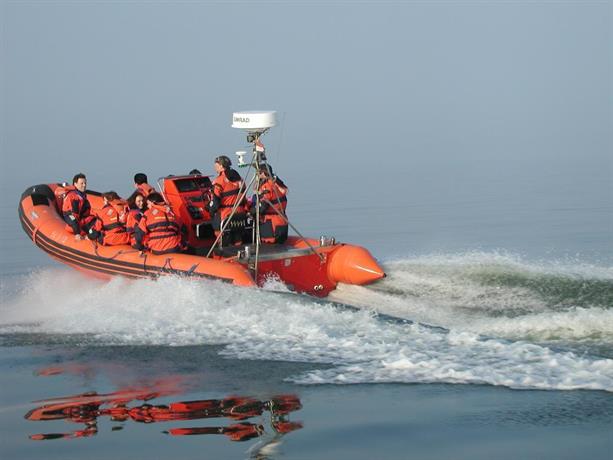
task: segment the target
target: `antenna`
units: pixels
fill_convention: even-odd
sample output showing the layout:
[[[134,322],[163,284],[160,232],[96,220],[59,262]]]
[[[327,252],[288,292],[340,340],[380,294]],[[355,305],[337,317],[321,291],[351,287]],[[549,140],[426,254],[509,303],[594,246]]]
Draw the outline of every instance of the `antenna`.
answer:
[[[262,134],[270,128],[276,126],[276,111],[242,111],[233,113],[233,119],[232,128],[242,129],[248,132],[248,134]]]
[[[253,176],[247,187],[253,185],[255,196],[255,203],[251,203],[256,209],[253,230],[253,239],[255,247],[255,262],[251,266],[249,255],[250,251],[247,245],[243,254],[247,254],[246,259],[250,269],[254,271],[254,278],[258,280],[258,262],[261,242],[260,233],[260,203],[262,199],[259,194],[260,179],[259,174],[262,169],[268,166],[264,146],[259,139],[263,134],[276,125],[276,111],[242,111],[233,113],[232,128],[241,129],[247,132],[247,142],[252,144],[252,158],[249,162],[244,160],[248,152],[243,150],[236,152],[238,159],[238,166],[248,166],[247,177],[251,172]],[[315,249],[289,221],[285,215],[273,207],[273,209],[299,236],[316,256],[323,260],[322,254],[318,253]],[[241,200],[246,196],[247,189],[241,189]],[[207,255],[211,253],[221,235],[220,234]],[[236,212],[236,204],[230,217]],[[264,200],[270,205],[270,200]]]
[[[261,135],[276,125],[276,111],[242,111],[233,113],[233,119],[232,128],[241,129],[247,132],[247,142],[253,145],[253,162],[258,171],[261,162],[266,162],[265,150],[259,142]],[[238,157],[238,167],[248,166],[251,162],[247,163],[245,160],[246,151],[237,151],[236,154]]]
[[[260,248],[260,198],[259,193],[260,179],[259,174],[263,167],[267,162],[264,145],[259,140],[262,135],[271,128],[276,126],[276,111],[240,111],[233,113],[233,117],[232,128],[241,129],[246,132],[247,142],[253,145],[252,150],[253,155],[251,161],[247,162],[245,160],[246,151],[237,151],[238,161],[238,166],[249,166],[254,168],[254,176],[251,182],[253,184],[256,200],[253,204],[256,208],[255,219],[253,229],[253,240],[255,243],[255,262],[253,266],[254,274],[256,281],[258,277],[258,263]]]

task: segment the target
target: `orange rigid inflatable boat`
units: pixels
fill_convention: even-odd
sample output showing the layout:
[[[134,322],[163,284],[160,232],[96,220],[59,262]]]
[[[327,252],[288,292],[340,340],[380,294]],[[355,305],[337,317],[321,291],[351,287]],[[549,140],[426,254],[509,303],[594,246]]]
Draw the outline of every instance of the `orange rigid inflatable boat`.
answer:
[[[281,280],[292,290],[320,297],[326,296],[340,282],[351,284],[366,284],[383,277],[384,273],[370,253],[362,247],[335,243],[324,238],[318,240],[289,236],[285,244],[260,244],[256,266],[254,245],[223,248],[205,257],[214,240],[206,209],[205,197],[202,193],[202,183],[211,184],[208,176],[173,176],[162,179],[164,195],[175,213],[187,227],[187,238],[191,253],[178,253],[159,255],[139,251],[127,246],[104,246],[85,238],[78,240],[67,231],[59,208],[56,192],[63,184],[44,184],[29,187],[22,195],[18,210],[22,227],[30,239],[53,258],[90,275],[106,279],[117,275],[132,278],[156,278],[163,275],[172,275],[219,280],[241,286],[261,286],[271,277]],[[94,212],[103,207],[102,194],[88,190],[86,194]]]
[[[241,286],[261,286],[270,278],[282,281],[291,290],[320,297],[328,295],[340,282],[361,285],[373,282],[385,276],[384,272],[367,250],[358,246],[336,243],[333,238],[322,237],[318,240],[304,238],[281,211],[274,211],[299,236],[290,236],[282,244],[266,243],[266,224],[261,222],[258,210],[252,219],[237,211],[238,203],[244,202],[250,190],[255,194],[251,209],[260,210],[260,204],[274,205],[259,192],[263,174],[272,174],[260,137],[276,124],[276,111],[257,112],[234,112],[232,127],[244,130],[252,149],[250,159],[246,161],[247,151],[237,151],[238,167],[248,168],[238,192],[240,196],[229,217],[225,217],[221,224],[221,233],[241,231],[252,243],[235,246],[221,247],[222,238],[213,231],[212,218],[208,210],[213,186],[209,176],[198,174],[165,177],[158,180],[158,187],[166,202],[183,226],[187,250],[183,253],[156,255],[136,250],[129,246],[104,246],[87,239],[76,239],[74,235],[68,232],[61,211],[64,189],[64,184],[46,184],[31,186],[22,195],[19,207],[19,215],[23,229],[31,240],[52,257],[90,275],[107,278],[117,275],[132,278],[156,278],[163,275],[175,275],[224,281]],[[86,193],[94,214],[103,207],[103,200],[100,193],[88,190]]]

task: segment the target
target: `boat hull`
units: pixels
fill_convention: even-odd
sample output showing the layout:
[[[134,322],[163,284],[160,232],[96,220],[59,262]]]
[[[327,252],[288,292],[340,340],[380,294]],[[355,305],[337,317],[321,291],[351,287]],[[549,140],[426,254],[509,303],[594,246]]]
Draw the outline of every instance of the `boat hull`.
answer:
[[[272,277],[286,283],[290,289],[321,297],[326,296],[340,282],[353,282],[357,284],[367,284],[385,275],[367,250],[355,246],[338,244],[320,247],[318,240],[305,240],[291,236],[283,247],[268,245],[257,260],[257,268],[253,258],[242,260],[236,256],[208,258],[200,255],[178,253],[159,255],[143,253],[128,246],[103,246],[87,239],[77,239],[65,229],[65,224],[56,203],[55,190],[59,184],[43,184],[30,187],[22,194],[18,210],[22,228],[30,239],[51,257],[88,275],[104,279],[120,276],[136,279],[172,275],[193,278],[216,280],[240,286],[253,286],[262,285]],[[101,208],[103,204],[99,192],[86,191],[93,210]],[[357,253],[361,262],[355,263]]]

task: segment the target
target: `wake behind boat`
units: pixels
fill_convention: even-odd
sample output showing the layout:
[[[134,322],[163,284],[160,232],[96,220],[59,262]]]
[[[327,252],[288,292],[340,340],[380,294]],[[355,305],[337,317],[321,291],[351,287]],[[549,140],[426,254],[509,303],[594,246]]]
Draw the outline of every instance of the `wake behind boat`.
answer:
[[[118,276],[133,278],[155,278],[165,275],[176,275],[219,280],[242,286],[261,286],[271,279],[281,280],[291,290],[324,298],[340,283],[361,285],[373,282],[385,276],[384,272],[369,252],[363,247],[335,242],[334,238],[323,237],[316,239],[304,238],[283,213],[278,214],[298,235],[289,235],[282,244],[265,242],[266,231],[258,216],[253,220],[236,217],[236,206],[230,215],[221,222],[220,232],[213,232],[213,218],[207,211],[211,195],[212,182],[209,176],[197,174],[162,177],[158,182],[166,203],[183,224],[187,249],[181,253],[155,255],[150,252],[142,252],[127,245],[105,246],[94,240],[78,239],[68,232],[62,214],[62,198],[65,191],[64,184],[54,183],[31,186],[22,194],[18,210],[22,227],[30,239],[53,258],[90,275],[103,278]],[[240,165],[248,168],[247,177],[240,191],[243,199],[252,185],[257,189],[259,172],[269,167],[259,138],[275,124],[275,112],[240,112],[234,114],[232,127],[247,130],[247,139],[253,145],[251,162],[245,162],[244,157],[248,152],[237,152]],[[252,243],[222,246],[224,232],[236,231],[238,225],[240,231],[251,233]],[[94,213],[104,206],[101,194],[87,189],[86,195]],[[259,210],[259,201],[254,204]],[[262,199],[256,194],[256,201]]]

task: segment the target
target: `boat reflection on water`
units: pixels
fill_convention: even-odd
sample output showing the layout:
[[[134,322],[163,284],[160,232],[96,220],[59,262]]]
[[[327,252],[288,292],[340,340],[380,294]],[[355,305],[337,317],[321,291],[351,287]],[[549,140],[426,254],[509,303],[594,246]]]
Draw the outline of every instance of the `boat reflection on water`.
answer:
[[[214,426],[172,427],[162,432],[172,436],[201,435],[223,435],[233,441],[245,441],[269,434],[277,438],[292,431],[302,428],[302,423],[288,421],[288,413],[301,409],[302,405],[298,397],[294,395],[279,395],[263,401],[249,397],[231,396],[221,399],[182,401],[161,405],[150,404],[151,400],[174,392],[167,390],[158,390],[148,387],[140,389],[124,389],[105,394],[93,392],[36,402],[44,404],[28,412],[24,417],[31,421],[51,421],[62,420],[83,425],[82,429],[63,433],[45,433],[30,435],[31,440],[41,440],[81,438],[93,436],[98,433],[98,422],[104,418],[122,424],[111,427],[111,431],[122,430],[125,422],[153,423],[211,419],[228,419],[225,423]],[[269,420],[270,431],[265,427],[264,418]],[[130,403],[141,400],[145,402],[139,405]],[[263,417],[267,413],[270,417]]]

